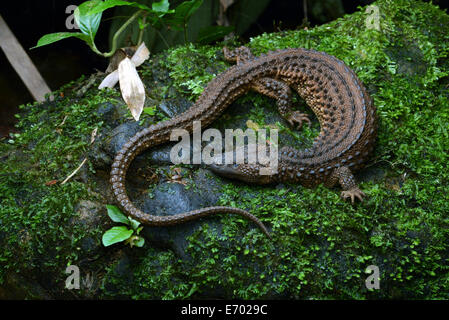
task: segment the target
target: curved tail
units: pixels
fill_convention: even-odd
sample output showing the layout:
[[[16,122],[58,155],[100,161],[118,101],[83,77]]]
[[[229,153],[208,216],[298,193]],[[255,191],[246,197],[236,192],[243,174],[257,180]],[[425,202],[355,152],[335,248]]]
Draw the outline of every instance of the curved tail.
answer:
[[[226,213],[238,214],[252,221],[262,230],[264,234],[271,238],[267,229],[259,219],[247,211],[237,208],[221,206],[209,207],[178,214],[169,216],[157,216],[146,213],[136,208],[127,195],[126,191],[125,182],[127,170],[130,164],[137,155],[146,148],[160,144],[169,140],[170,133],[169,130],[170,125],[162,125],[158,124],[145,129],[134,135],[122,148],[116,155],[112,167],[110,180],[114,195],[119,205],[123,211],[134,219],[144,224],[152,226],[167,226],[179,224],[188,221],[211,215]]]

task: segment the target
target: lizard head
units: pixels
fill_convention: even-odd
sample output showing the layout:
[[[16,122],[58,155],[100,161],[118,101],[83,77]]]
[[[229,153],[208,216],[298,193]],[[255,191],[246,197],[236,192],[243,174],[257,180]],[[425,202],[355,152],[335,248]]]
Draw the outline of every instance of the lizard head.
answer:
[[[225,164],[221,165],[217,164],[212,164],[208,166],[211,171],[222,177],[243,181],[252,184],[268,184],[276,181],[276,175],[272,174],[260,174],[268,172],[270,168],[262,166],[258,164]]]

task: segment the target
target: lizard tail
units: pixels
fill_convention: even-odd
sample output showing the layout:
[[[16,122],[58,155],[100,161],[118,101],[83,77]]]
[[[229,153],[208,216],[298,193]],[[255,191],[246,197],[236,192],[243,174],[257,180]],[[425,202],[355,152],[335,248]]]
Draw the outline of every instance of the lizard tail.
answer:
[[[144,149],[165,142],[167,134],[157,129],[163,129],[156,125],[145,129],[139,132],[126,143],[116,155],[113,161],[110,179],[113,193],[120,207],[125,213],[143,224],[151,226],[170,226],[201,218],[207,216],[226,213],[236,214],[244,217],[255,223],[262,231],[266,235],[271,239],[268,230],[260,220],[249,212],[238,208],[222,206],[209,207],[169,216],[157,216],[146,213],[137,208],[132,202],[127,195],[125,185],[126,173],[128,168],[134,157]]]

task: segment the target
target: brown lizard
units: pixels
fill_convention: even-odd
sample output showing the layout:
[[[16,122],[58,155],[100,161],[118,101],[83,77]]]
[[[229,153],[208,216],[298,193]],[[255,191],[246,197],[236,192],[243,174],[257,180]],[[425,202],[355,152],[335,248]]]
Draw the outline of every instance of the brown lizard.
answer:
[[[272,175],[259,175],[260,164],[212,165],[211,169],[221,175],[242,180],[250,183],[261,184],[280,182],[298,182],[307,187],[312,187],[321,183],[330,187],[339,183],[343,189],[341,197],[362,200],[364,193],[358,188],[352,172],[361,168],[373,149],[377,130],[377,124],[375,108],[363,85],[354,72],[338,59],[325,53],[301,48],[280,50],[255,58],[247,47],[241,47],[231,51],[224,48],[225,59],[238,63],[219,75],[209,83],[202,94],[190,109],[172,119],[153,125],[139,132],[128,141],[117,154],[112,165],[111,178],[112,189],[120,207],[128,215],[146,225],[159,226],[170,226],[216,213],[232,213],[241,215],[253,221],[268,235],[267,229],[256,217],[242,209],[229,207],[210,207],[170,216],[157,216],[145,213],[135,207],[126,194],[125,184],[126,172],[134,157],[143,150],[169,141],[171,131],[175,129],[185,129],[192,133],[194,121],[201,121],[201,126],[207,126],[213,121],[238,97],[252,89],[276,99],[279,112],[291,125],[300,128],[303,121],[310,122],[306,114],[292,110],[291,95],[291,88],[297,91],[317,116],[321,129],[311,148],[302,151],[287,147],[280,149],[278,171]]]

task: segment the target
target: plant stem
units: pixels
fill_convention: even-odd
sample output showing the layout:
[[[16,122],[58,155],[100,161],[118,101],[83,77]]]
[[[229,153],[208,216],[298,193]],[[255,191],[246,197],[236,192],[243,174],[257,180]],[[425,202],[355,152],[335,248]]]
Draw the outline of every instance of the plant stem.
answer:
[[[146,19],[146,14],[142,19],[142,25],[144,26],[141,30],[140,28],[137,44],[137,46],[140,46],[141,42],[142,44],[143,39],[143,35],[144,35]]]
[[[101,55],[105,57],[110,57],[114,54],[117,49],[117,41],[118,37],[126,28],[129,25],[142,13],[143,13],[143,10],[139,10],[130,17],[117,31],[114,35],[112,40],[112,44],[111,51],[106,53],[102,53]]]

